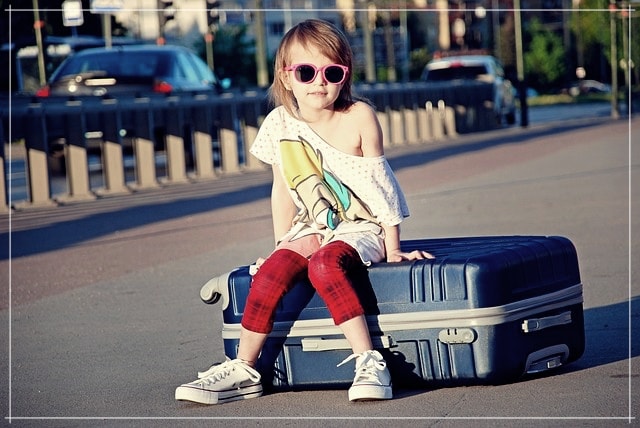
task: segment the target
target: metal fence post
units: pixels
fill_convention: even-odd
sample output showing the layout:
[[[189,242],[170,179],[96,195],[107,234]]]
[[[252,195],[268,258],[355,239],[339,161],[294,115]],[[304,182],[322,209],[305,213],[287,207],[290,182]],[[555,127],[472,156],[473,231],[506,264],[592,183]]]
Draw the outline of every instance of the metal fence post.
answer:
[[[56,197],[59,202],[66,202],[95,199],[95,195],[91,193],[88,170],[87,146],[85,137],[86,127],[86,119],[83,107],[82,102],[78,101],[69,101],[63,105],[64,112],[61,117],[64,124],[65,143],[64,147],[66,167],[67,188],[67,194]]]
[[[183,105],[178,97],[173,96],[168,98],[168,105],[162,109],[164,120],[164,129],[165,145],[167,160],[167,173],[166,182],[172,184],[187,182],[184,142],[184,122],[183,118],[184,110]]]
[[[400,85],[396,84],[392,84],[388,86],[389,92],[389,115],[391,135],[390,143],[393,145],[402,145],[405,141],[405,126],[403,118],[403,111],[404,109],[402,91]]]
[[[414,87],[410,84],[405,84],[402,89],[403,95],[403,116],[405,127],[405,142],[408,144],[416,144],[420,143],[420,140],[418,128],[418,107],[416,101],[416,97],[417,95]]]
[[[442,119],[438,111],[434,111],[433,105],[431,101],[427,101],[426,106],[427,113],[429,117],[429,122],[431,130],[431,135],[434,140],[439,140],[443,139],[444,135],[444,131],[443,126]]]
[[[221,109],[220,137],[221,159],[221,166],[222,172],[226,174],[231,173],[236,173],[240,171],[238,155],[238,135],[236,131],[237,117],[237,103],[233,96],[226,97],[228,104]]]
[[[156,175],[155,156],[155,149],[153,139],[153,119],[150,102],[150,98],[145,97],[134,99],[136,109],[134,113],[135,131],[135,135],[133,143],[135,163],[135,173],[136,179],[135,188],[140,189],[153,188],[159,186]]]
[[[449,106],[446,106],[444,100],[438,100],[438,111],[445,131],[447,136],[453,137],[457,137],[455,118],[455,113],[453,108]]]
[[[248,152],[257,135],[262,117],[261,118],[263,100],[258,96],[257,92],[253,91],[245,94],[246,97],[250,97],[243,105],[243,116],[242,124],[244,145],[245,167],[246,170],[257,170],[264,169],[264,164]]]
[[[22,208],[46,206],[51,206],[55,204],[51,197],[48,162],[47,158],[49,149],[47,128],[45,121],[45,113],[41,103],[34,103],[29,106],[25,115],[25,119],[29,125],[25,127],[26,165],[27,163],[28,185],[29,201],[24,203],[16,204],[16,208]]]
[[[126,184],[124,169],[122,139],[123,125],[118,103],[117,99],[104,99],[101,103],[100,123],[102,127],[102,140],[101,147],[104,184],[104,188],[98,190],[99,195],[131,193]]]
[[[190,115],[192,119],[193,145],[195,170],[194,175],[196,179],[210,179],[216,177],[213,161],[213,148],[212,143],[214,135],[212,120],[212,110],[207,95],[199,95],[196,98],[191,110]]]
[[[415,97],[417,122],[417,127],[418,137],[421,142],[427,142],[431,139],[429,134],[428,117],[426,110],[426,103],[421,100],[427,99],[427,93],[426,89],[422,86],[417,86],[414,93]]]

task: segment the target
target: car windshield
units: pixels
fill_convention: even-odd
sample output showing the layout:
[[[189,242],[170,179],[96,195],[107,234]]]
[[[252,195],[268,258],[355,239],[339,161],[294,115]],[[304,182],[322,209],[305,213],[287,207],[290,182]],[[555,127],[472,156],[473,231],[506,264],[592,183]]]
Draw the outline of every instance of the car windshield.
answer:
[[[89,55],[83,55],[70,59],[60,71],[59,76],[65,76],[83,73],[96,72],[102,72],[101,75],[112,76],[127,76],[152,77],[158,74],[162,59],[159,54],[148,52],[138,52],[133,55],[125,55],[119,52],[115,51],[109,54]]]
[[[483,65],[476,65],[470,66],[464,65],[466,66],[453,66],[445,68],[432,69],[428,71],[427,80],[432,81],[444,81],[462,79],[477,79],[488,73],[486,69]]]

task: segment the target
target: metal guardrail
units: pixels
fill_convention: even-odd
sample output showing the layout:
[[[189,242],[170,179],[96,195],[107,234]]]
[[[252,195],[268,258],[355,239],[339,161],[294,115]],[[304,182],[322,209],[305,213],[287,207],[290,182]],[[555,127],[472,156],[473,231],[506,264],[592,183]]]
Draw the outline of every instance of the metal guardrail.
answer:
[[[4,144],[0,144],[0,211],[92,199],[102,196],[170,184],[210,179],[263,168],[261,163],[248,154],[248,150],[268,109],[264,92],[215,95],[210,94],[152,95],[109,98],[30,99],[12,103],[11,109],[2,105],[0,132],[4,143],[24,138],[29,200],[11,208],[7,202]],[[376,107],[385,146],[425,143],[462,133],[491,129],[496,126],[491,103],[493,98],[491,85],[472,82],[464,85],[386,84],[357,86],[357,93],[369,99]],[[50,183],[52,157],[63,155],[67,187],[67,194],[52,196]],[[89,178],[88,156],[90,152],[100,153],[105,187],[92,190]],[[123,158],[125,151],[134,155],[135,182],[126,182]],[[156,151],[165,151],[167,161],[165,176],[158,179],[155,158]]]

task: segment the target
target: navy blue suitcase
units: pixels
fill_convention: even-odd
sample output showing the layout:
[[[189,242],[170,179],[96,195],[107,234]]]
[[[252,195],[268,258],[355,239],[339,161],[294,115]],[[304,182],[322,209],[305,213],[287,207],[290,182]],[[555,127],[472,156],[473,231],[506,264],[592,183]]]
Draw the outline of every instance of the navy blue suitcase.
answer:
[[[584,351],[583,297],[576,250],[568,239],[561,237],[529,236],[498,236],[494,237],[467,237],[402,241],[404,251],[421,249],[431,252],[436,259],[394,263],[380,263],[353,273],[374,343],[387,362],[395,386],[404,386],[500,383],[515,381],[529,374],[547,371],[578,359]],[[258,362],[265,386],[296,388],[347,385],[353,381],[353,366],[335,366],[352,353],[339,328],[335,326],[325,305],[307,281],[302,281],[284,297],[277,312],[273,331],[269,336]],[[243,310],[251,279],[249,266],[244,266],[209,281],[201,288],[201,297],[207,304],[222,300],[223,312],[222,335],[226,356],[236,358]]]

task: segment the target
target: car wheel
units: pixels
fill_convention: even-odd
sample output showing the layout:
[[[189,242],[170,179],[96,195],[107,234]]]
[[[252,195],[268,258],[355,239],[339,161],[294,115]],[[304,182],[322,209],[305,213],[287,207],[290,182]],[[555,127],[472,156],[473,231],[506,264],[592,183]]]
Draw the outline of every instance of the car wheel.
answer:
[[[502,116],[500,112],[494,112],[494,122],[496,127],[500,127],[502,124]]]

